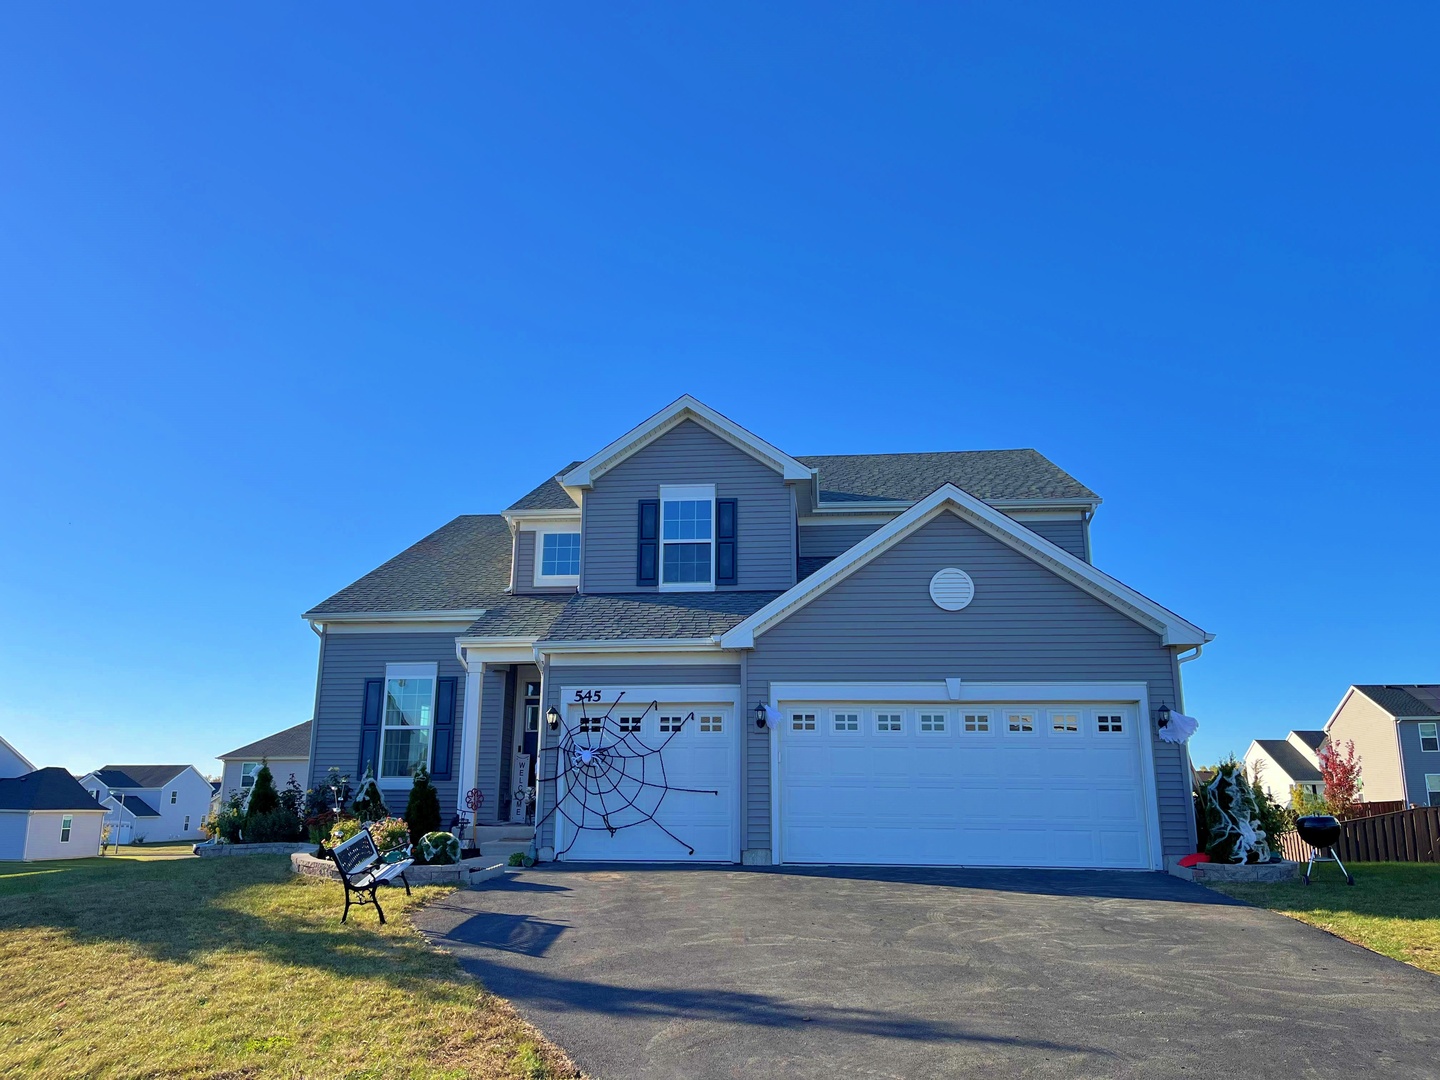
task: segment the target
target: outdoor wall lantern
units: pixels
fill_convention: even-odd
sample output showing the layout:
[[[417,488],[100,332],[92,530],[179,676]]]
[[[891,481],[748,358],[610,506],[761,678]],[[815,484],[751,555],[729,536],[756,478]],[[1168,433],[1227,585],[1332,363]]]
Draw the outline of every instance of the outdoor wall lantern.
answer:
[[[1171,711],[1168,705],[1162,703],[1157,711],[1157,727],[1164,728],[1169,725],[1171,717]]]
[[[757,728],[763,729],[767,726],[766,709],[765,702],[761,702],[756,705],[755,712],[755,721]]]
[[[546,710],[546,720],[549,730],[553,732],[558,730],[561,718],[559,711],[553,705]]]

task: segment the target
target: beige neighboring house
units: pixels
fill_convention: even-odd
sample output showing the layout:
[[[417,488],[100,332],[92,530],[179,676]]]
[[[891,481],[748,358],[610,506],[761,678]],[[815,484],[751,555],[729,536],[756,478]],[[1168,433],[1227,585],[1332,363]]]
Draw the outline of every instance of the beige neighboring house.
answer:
[[[262,762],[268,764],[277,790],[284,790],[292,776],[302,789],[308,787],[311,732],[311,722],[307,721],[218,756],[224,766],[217,798],[222,802],[234,792],[248,793]]]
[[[1290,731],[1285,740],[1254,740],[1243,758],[1246,771],[1252,777],[1258,776],[1260,785],[1273,800],[1286,807],[1290,804],[1292,790],[1297,784],[1308,793],[1318,795],[1323,791],[1323,779],[1320,772],[1318,754],[1327,736],[1323,730]]]
[[[0,778],[0,861],[34,861],[91,857],[99,853],[101,831],[106,813],[67,770],[52,767],[27,772],[22,775]]]
[[[1355,684],[1348,689],[1324,729],[1332,744],[1340,745],[1352,740],[1360,762],[1364,802],[1404,801],[1408,807],[1440,805],[1440,684]]]

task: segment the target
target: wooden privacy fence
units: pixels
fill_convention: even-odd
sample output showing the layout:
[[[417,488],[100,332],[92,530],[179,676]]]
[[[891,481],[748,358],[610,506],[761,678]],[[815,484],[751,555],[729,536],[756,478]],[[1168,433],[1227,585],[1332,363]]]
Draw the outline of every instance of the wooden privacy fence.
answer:
[[[1348,819],[1341,823],[1341,836],[1335,852],[1344,862],[1440,862],[1440,807],[1418,807],[1412,809],[1366,817]],[[1294,861],[1308,861],[1311,849],[1293,831],[1280,837],[1280,849],[1285,858]]]
[[[1354,804],[1346,813],[1345,820],[1360,818],[1371,817],[1403,811],[1406,807],[1403,800]]]

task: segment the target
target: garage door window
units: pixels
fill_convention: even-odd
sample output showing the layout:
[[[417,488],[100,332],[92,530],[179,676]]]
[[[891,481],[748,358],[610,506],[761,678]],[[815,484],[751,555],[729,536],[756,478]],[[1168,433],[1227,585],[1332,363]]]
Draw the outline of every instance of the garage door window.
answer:
[[[834,731],[848,733],[856,733],[860,730],[859,714],[854,712],[835,712],[833,716]]]
[[[701,733],[722,733],[723,727],[723,718],[719,715],[712,714],[699,716],[699,728]]]
[[[944,733],[947,729],[947,714],[943,712],[921,712],[918,717],[919,729],[922,733]]]
[[[1070,712],[1055,712],[1051,714],[1052,731],[1059,734],[1079,734],[1079,719],[1078,714]]]
[[[1122,733],[1124,729],[1124,720],[1121,714],[1103,714],[1097,714],[1097,729],[1099,733]]]
[[[618,728],[621,734],[634,733],[639,733],[642,729],[642,718],[638,716],[621,716],[618,720]]]
[[[662,734],[678,732],[681,730],[685,721],[683,716],[659,716],[659,730]]]
[[[815,714],[807,713],[796,713],[792,715],[792,730],[797,731],[805,731],[812,732],[816,730],[816,718]]]
[[[963,728],[966,733],[983,733],[991,731],[991,716],[987,713],[964,714]]]
[[[895,712],[877,712],[876,717],[876,731],[883,733],[900,733],[903,729],[902,714]]]
[[[600,733],[603,729],[603,717],[599,716],[588,716],[582,716],[579,725],[579,731],[582,733]]]
[[[1007,730],[1011,733],[1033,733],[1035,729],[1035,718],[1033,713],[1012,713],[1007,715]]]

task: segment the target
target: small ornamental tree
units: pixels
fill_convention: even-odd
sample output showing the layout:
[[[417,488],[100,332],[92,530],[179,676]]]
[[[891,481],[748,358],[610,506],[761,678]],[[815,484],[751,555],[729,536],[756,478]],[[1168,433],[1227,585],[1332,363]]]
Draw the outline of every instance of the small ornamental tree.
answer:
[[[405,817],[413,843],[418,851],[420,839],[427,834],[439,830],[441,818],[438,793],[431,783],[428,772],[423,765],[416,769],[412,788],[408,799]]]
[[[389,816],[389,812],[381,795],[371,769],[367,767],[356,799],[352,807],[354,814],[363,822],[379,821]]]
[[[1206,851],[1214,861],[1222,863],[1247,863],[1268,862],[1271,854],[1267,837],[1251,787],[1243,766],[1231,758],[1218,766],[1214,778],[1204,786],[1204,821],[1207,838]]]
[[[267,763],[263,761],[256,775],[250,793],[247,808],[247,818],[251,818],[274,811],[280,807],[280,799]]]
[[[1363,786],[1359,759],[1356,755],[1353,739],[1340,747],[1327,743],[1319,752],[1319,767],[1324,783],[1324,797],[1336,817],[1345,818],[1352,807],[1359,801]]]

